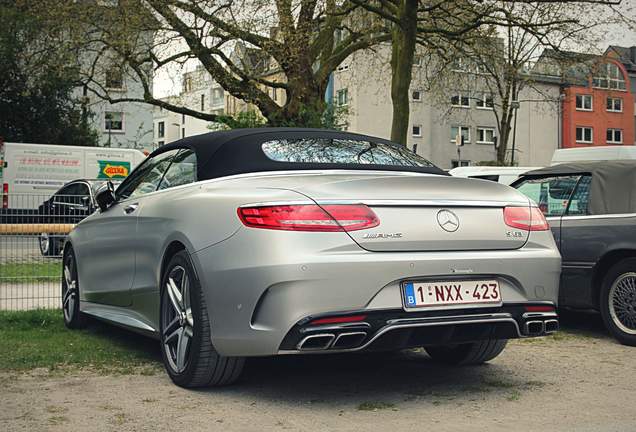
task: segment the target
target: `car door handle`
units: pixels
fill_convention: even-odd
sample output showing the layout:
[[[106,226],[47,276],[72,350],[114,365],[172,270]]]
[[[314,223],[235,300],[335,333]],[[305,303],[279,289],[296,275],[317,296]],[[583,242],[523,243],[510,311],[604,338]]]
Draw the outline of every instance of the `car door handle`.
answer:
[[[130,214],[134,212],[138,207],[138,203],[134,203],[129,205],[124,208],[124,212],[127,214]]]

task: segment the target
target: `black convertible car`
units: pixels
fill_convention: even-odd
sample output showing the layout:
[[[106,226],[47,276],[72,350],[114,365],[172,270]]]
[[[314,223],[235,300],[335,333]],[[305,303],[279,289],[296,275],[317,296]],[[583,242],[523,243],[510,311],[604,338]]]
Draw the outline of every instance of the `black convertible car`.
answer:
[[[537,203],[549,222],[563,259],[559,301],[559,306],[577,309],[594,309],[600,311],[607,328],[623,344],[636,346],[636,161],[604,161],[598,162],[567,163],[528,172],[512,185]]]

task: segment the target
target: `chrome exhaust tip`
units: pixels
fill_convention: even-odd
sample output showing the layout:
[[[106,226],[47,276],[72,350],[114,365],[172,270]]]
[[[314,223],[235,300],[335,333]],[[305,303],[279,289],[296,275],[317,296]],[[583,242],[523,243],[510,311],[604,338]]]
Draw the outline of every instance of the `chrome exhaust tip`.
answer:
[[[542,321],[529,321],[525,323],[525,330],[527,335],[534,336],[538,336],[544,333],[545,329],[544,322]]]
[[[335,335],[330,333],[323,334],[316,334],[307,336],[301,340],[297,347],[299,350],[306,351],[326,350],[331,344],[335,340]]]
[[[362,344],[367,335],[367,332],[350,332],[348,333],[342,333],[338,335],[333,343],[330,348],[333,349],[344,349],[357,347]]]
[[[546,320],[544,326],[545,324],[545,333],[548,334],[554,333],[558,331],[559,329],[559,324],[558,320],[554,319],[550,320]]]

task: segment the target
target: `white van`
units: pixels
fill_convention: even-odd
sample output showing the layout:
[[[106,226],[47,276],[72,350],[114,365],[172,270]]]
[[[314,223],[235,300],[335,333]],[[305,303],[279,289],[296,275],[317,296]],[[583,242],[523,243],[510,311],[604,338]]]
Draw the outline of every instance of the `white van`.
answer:
[[[594,161],[598,161],[636,159],[636,146],[630,145],[614,145],[610,146],[598,146],[582,147],[558,149],[554,152],[551,162],[552,166],[562,163],[571,162]]]
[[[465,167],[459,167],[451,169],[449,172],[452,176],[489,180],[508,185],[512,183],[526,172],[540,168],[538,167],[510,167],[488,166],[467,166]]]
[[[2,208],[36,208],[64,184],[75,179],[123,179],[146,157],[140,150],[113,148],[72,146],[6,142],[0,149],[0,157],[2,161],[0,173],[2,188]]]

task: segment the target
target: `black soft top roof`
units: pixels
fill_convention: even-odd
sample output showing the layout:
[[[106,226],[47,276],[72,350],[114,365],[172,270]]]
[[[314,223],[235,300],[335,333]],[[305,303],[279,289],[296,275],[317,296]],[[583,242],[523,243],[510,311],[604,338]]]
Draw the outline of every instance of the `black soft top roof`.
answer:
[[[593,215],[608,214],[636,213],[636,160],[615,160],[617,161],[580,162],[566,163],[527,172],[523,177],[544,177],[554,175],[570,175],[591,174],[591,179],[588,212]]]
[[[189,148],[196,152],[198,180],[203,180],[244,173],[285,170],[338,169],[377,170],[400,171],[449,175],[444,171],[436,166],[426,167],[381,165],[369,164],[317,163],[282,162],[272,160],[266,156],[261,147],[262,143],[276,139],[322,138],[359,140],[387,144],[393,146],[399,146],[390,141],[375,137],[345,132],[304,128],[256,128],[214,132],[188,137],[161,147],[153,152],[150,157],[177,148]]]

